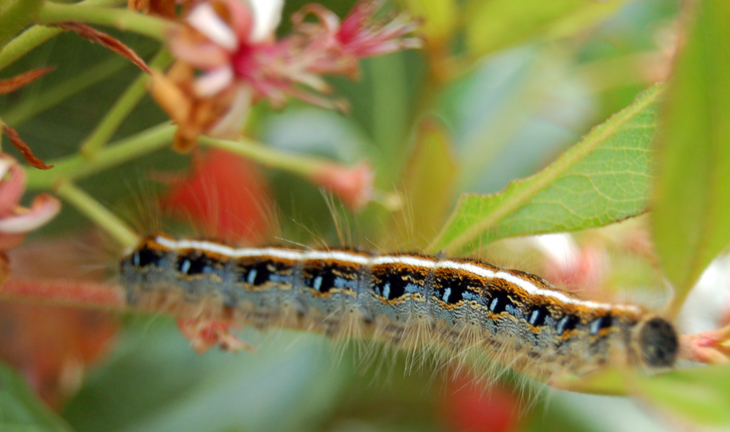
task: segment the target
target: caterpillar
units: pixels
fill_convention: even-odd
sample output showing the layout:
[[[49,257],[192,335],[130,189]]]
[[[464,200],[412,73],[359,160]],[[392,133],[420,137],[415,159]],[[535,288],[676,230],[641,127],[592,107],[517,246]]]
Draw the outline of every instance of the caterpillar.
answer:
[[[540,379],[564,372],[582,375],[610,366],[628,366],[651,372],[673,367],[679,351],[677,332],[669,321],[636,305],[605,303],[583,299],[554,287],[542,278],[522,271],[506,269],[478,260],[401,253],[377,254],[347,249],[301,249],[274,247],[236,248],[212,241],[174,238],[163,233],[145,237],[138,246],[126,254],[120,263],[121,279],[129,303],[154,302],[161,304],[174,298],[193,307],[203,302],[243,323],[262,328],[273,326],[315,330],[331,336],[346,334],[372,338],[398,347],[417,348],[427,343],[455,356],[467,349],[481,350],[499,364]]]

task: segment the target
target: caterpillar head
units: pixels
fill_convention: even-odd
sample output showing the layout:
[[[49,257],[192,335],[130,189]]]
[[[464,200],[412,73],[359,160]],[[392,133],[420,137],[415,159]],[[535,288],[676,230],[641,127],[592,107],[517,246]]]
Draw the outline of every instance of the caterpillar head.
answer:
[[[634,352],[640,365],[648,371],[665,369],[673,367],[677,359],[679,348],[679,342],[677,333],[673,325],[664,318],[654,316],[640,322],[634,330],[633,340],[634,344]]]

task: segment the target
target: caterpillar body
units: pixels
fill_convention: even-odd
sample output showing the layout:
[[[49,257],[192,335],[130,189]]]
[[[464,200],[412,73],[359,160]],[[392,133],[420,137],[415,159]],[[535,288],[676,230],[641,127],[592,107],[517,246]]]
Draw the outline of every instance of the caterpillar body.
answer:
[[[477,260],[410,254],[374,254],[346,249],[236,248],[212,241],[177,239],[159,233],[146,238],[121,260],[121,279],[129,303],[154,302],[161,304],[173,298],[186,305],[206,304],[239,321],[259,327],[277,326],[312,329],[334,336],[345,334],[374,338],[396,346],[411,349],[434,345],[453,356],[468,350],[481,350],[496,362],[539,379],[561,372],[585,374],[607,366],[629,366],[651,371],[673,367],[679,348],[677,332],[669,321],[635,305],[605,303],[582,299],[554,287],[540,277],[522,271],[505,269]]]

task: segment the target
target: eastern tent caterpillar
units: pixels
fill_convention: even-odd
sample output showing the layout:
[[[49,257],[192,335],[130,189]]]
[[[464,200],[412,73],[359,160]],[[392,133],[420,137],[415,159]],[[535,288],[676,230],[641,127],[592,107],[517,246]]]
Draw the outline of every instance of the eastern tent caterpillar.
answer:
[[[584,300],[554,287],[540,277],[516,270],[507,270],[481,261],[410,254],[372,254],[351,250],[302,250],[287,248],[235,248],[216,242],[197,240],[178,240],[163,234],[148,236],[121,261],[121,281],[130,303],[168,301],[173,298],[190,305],[204,303],[230,312],[235,319],[261,327],[278,326],[314,329],[335,337],[344,333],[366,335],[400,347],[417,348],[426,341],[453,355],[467,348],[484,350],[494,361],[542,380],[556,373],[567,372],[581,375],[608,366],[630,366],[649,371],[673,367],[678,353],[678,335],[670,322],[637,306]]]

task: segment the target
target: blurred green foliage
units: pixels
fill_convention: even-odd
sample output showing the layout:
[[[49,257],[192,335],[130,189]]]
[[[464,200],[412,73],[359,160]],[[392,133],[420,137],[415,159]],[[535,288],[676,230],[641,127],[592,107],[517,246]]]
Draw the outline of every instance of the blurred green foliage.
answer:
[[[730,4],[724,1],[701,1],[697,6],[696,23],[686,37],[686,48],[679,54],[672,79],[667,104],[665,104],[658,144],[659,171],[656,180],[656,195],[653,219],[656,246],[661,255],[664,272],[678,290],[677,301],[681,301],[707,266],[730,242],[730,160],[730,76],[727,72],[730,64]]]
[[[73,429],[63,420],[49,411],[47,407],[41,402],[22,376],[4,363],[0,363],[0,429],[7,432],[24,431],[55,432],[68,432]]]
[[[729,239],[730,180],[730,93],[730,6],[723,0],[697,0],[698,12],[666,0],[554,0],[404,0],[398,4],[424,20],[425,49],[364,61],[362,81],[332,80],[338,94],[347,98],[354,109],[347,117],[295,103],[278,113],[261,104],[254,110],[250,130],[272,147],[328,157],[349,164],[367,157],[375,166],[378,189],[400,191],[409,198],[407,212],[392,215],[376,205],[351,220],[361,240],[421,248],[433,241],[432,251],[465,252],[503,237],[598,227],[643,213],[652,199],[655,240],[665,272],[680,293],[685,293],[714,256],[726,247]],[[389,354],[363,368],[354,347],[335,349],[320,336],[247,331],[243,338],[260,347],[258,354],[193,353],[169,319],[130,317],[112,356],[90,372],[79,394],[66,405],[60,419],[45,411],[11,370],[0,368],[0,429],[9,430],[68,431],[67,421],[76,431],[367,431],[450,430],[456,426],[444,409],[451,401],[445,374],[429,369],[404,377],[405,357]],[[73,153],[138,72],[101,48],[69,34],[61,34],[2,71],[4,78],[38,66],[56,65],[58,70],[37,82],[0,100],[0,118],[16,129],[44,161]],[[726,366],[685,371],[625,384],[664,418],[667,412],[693,424],[727,425],[730,383]],[[522,430],[661,430],[663,425],[644,414],[629,400],[545,390],[549,399],[516,410]],[[286,238],[307,242],[312,232],[336,242],[336,228],[321,192],[289,174],[268,173]],[[164,151],[107,171],[78,185],[112,208],[146,185],[148,171],[184,168],[189,159]],[[114,140],[136,133],[167,119],[147,97],[115,133]],[[79,214],[67,210],[37,236],[59,235],[89,224]],[[111,31],[149,60],[158,45],[141,37]],[[669,84],[651,86],[668,73],[676,40],[686,43]],[[333,0],[320,2],[342,16],[354,3]],[[308,1],[290,1],[285,8],[285,18]],[[659,110],[659,146],[653,148]],[[651,178],[657,162],[659,167],[651,197]]]

